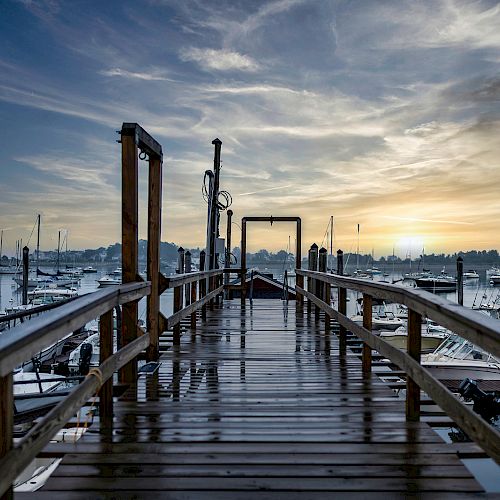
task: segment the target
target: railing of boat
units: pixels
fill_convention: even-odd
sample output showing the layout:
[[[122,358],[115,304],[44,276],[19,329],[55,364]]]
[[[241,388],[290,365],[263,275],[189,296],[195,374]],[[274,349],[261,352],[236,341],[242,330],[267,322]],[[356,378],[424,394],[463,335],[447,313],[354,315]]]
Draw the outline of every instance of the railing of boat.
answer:
[[[406,418],[410,421],[418,421],[420,417],[420,390],[424,391],[469,437],[483,448],[486,453],[500,464],[500,432],[453,394],[421,364],[421,325],[423,316],[433,320],[495,356],[500,357],[500,325],[498,321],[472,310],[422,290],[386,283],[375,282],[317,271],[296,269],[296,274],[307,278],[308,290],[296,285],[296,291],[312,304],[316,311],[322,310],[325,314],[326,330],[331,319],[336,320],[340,325],[339,334],[340,351],[346,353],[346,332],[350,331],[363,341],[362,356],[363,373],[370,374],[372,365],[372,349],[387,358],[407,374],[406,393]],[[400,350],[372,333],[372,298],[377,298],[408,306],[408,326],[407,351]],[[347,289],[363,293],[363,325],[355,324],[347,315]],[[331,306],[330,293],[332,287],[338,287],[337,310]]]

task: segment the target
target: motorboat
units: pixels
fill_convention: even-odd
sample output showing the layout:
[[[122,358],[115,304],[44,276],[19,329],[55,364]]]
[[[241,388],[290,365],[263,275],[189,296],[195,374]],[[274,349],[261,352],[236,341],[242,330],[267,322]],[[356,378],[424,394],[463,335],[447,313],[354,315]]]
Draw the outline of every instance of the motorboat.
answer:
[[[109,274],[112,276],[122,276],[122,267],[117,267],[117,268]]]
[[[494,266],[489,269],[486,270],[486,276],[489,277],[493,275],[500,275],[500,268],[496,266]]]
[[[90,350],[89,367],[94,367],[99,366],[100,358],[100,333],[94,333],[85,340],[75,349],[70,354],[68,360],[68,370],[70,375],[76,375],[80,374],[80,367],[83,360],[82,353]],[[91,346],[89,347],[83,347],[85,346]]]
[[[446,274],[443,267],[441,274],[436,276],[432,275],[424,278],[419,278],[415,279],[416,287],[422,289],[435,293],[442,292],[451,292],[456,291],[457,287],[457,280],[453,277]]]
[[[467,271],[463,273],[463,278],[469,280],[475,280],[480,278],[479,274],[474,270],[467,270]]]
[[[432,352],[448,337],[448,333],[438,332],[431,332],[427,331],[426,326],[422,324],[421,343],[421,352]],[[394,331],[381,331],[379,335],[381,339],[386,341],[393,346],[406,351],[408,334],[406,327],[402,326]]]
[[[393,312],[389,311],[381,311],[372,313],[372,330],[383,330],[394,331],[403,326],[404,324],[401,318],[396,317]],[[363,325],[363,315],[358,314],[351,317],[350,319],[359,325]]]
[[[366,269],[365,273],[371,276],[380,275],[382,274],[382,271],[375,267],[371,267],[371,268]]]
[[[44,302],[53,302],[63,300],[74,297],[78,296],[78,291],[74,288],[59,288],[55,287],[38,287],[33,290],[28,292],[28,298],[34,300],[40,298],[44,300]]]
[[[68,276],[79,277],[83,276],[83,272],[82,268],[78,267],[74,268],[72,267],[68,267],[66,268],[58,271],[58,274]]]
[[[115,277],[108,275],[101,277],[99,280],[95,280],[99,283],[99,287],[118,285],[122,284],[122,280],[120,275],[120,277]]]
[[[489,283],[493,285],[500,285],[500,274],[489,275]]]
[[[0,274],[3,274],[14,275],[19,273],[19,268],[15,266],[0,266]]]
[[[97,273],[97,269],[91,266],[86,266],[88,267],[83,268],[83,273],[86,274]]]
[[[455,334],[452,334],[432,353],[422,356],[422,365],[427,369],[437,378],[441,380],[462,380],[465,378],[470,378],[474,380],[500,380],[500,360],[471,343]]]
[[[61,377],[58,375],[44,373],[19,371],[13,375],[14,389],[14,396],[21,395],[48,393],[54,391],[62,384]]]

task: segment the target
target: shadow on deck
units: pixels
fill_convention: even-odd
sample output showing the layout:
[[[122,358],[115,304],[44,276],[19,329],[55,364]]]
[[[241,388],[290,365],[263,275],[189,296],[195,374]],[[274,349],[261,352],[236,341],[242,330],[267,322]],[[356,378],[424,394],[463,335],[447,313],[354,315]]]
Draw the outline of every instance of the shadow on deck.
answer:
[[[192,336],[189,330],[183,335],[180,349],[163,354],[159,371],[155,375],[139,377],[138,401],[130,401],[125,397],[115,403],[113,435],[107,437],[90,429],[78,443],[63,445],[66,456],[37,497],[44,498],[150,497],[159,494],[172,498],[215,498],[219,499],[262,498],[326,498],[329,492],[339,492],[342,497],[379,497],[410,495],[451,496],[483,490],[458,458],[452,445],[446,444],[426,423],[406,421],[404,402],[375,375],[363,377],[360,360],[352,353],[340,357],[336,335],[325,336],[324,322],[296,314],[294,302],[286,309],[279,300],[260,300],[242,310],[238,301],[226,301],[222,310],[213,310]]]

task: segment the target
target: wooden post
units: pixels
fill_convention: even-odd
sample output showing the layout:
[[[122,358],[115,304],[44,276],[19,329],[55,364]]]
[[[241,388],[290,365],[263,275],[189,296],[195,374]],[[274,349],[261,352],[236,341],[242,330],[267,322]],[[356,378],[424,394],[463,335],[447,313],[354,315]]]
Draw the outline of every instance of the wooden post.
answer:
[[[13,446],[13,434],[14,418],[13,413],[14,409],[13,388],[13,375],[11,373],[3,377],[0,377],[0,459],[10,452]],[[1,494],[0,492],[0,498],[4,500],[13,498],[13,490],[12,487]]]
[[[176,313],[182,309],[182,293],[183,289],[182,286],[175,286],[174,289],[174,293],[173,312]],[[173,328],[173,345],[180,345],[180,332],[181,326],[179,321]]]
[[[196,302],[197,298],[197,286],[198,282],[195,282],[191,283],[191,303],[192,303]],[[196,326],[197,314],[195,310],[191,315],[190,322],[191,320],[191,322],[190,326],[192,331],[196,330]]]
[[[206,295],[207,282],[206,278],[203,278],[199,283],[199,297],[202,298]],[[205,265],[206,253],[203,249],[200,253],[200,261],[199,268],[201,272],[205,271]],[[203,305],[201,315],[203,320],[206,320],[206,305]]]
[[[160,305],[159,286],[161,231],[162,189],[162,158],[150,156],[149,163],[148,211],[148,229],[147,252],[147,278],[151,283],[151,292],[147,299],[147,329],[150,334],[150,344],[147,350],[147,361],[156,361],[159,357],[159,319]]]
[[[301,269],[302,262],[301,251],[301,219],[299,218],[296,222],[296,269]],[[297,293],[296,296],[296,311],[302,314],[303,312],[303,306],[304,298],[301,294]],[[296,275],[296,284],[302,288],[304,288],[304,280],[303,276]]]
[[[185,257],[184,272],[186,273],[190,273],[192,269],[191,253],[189,250],[185,252]],[[191,292],[190,291],[190,284],[186,284],[185,287],[185,306],[189,305],[190,303]]]
[[[99,392],[99,405],[100,427],[100,431],[108,431],[112,428],[113,416],[113,376],[103,384]],[[99,362],[102,363],[113,354],[113,311],[111,310],[100,316],[100,341]]]
[[[328,305],[330,305],[330,284],[319,282],[319,295],[321,299]],[[325,273],[327,272],[328,250],[322,247],[319,251],[319,271]],[[330,328],[330,319],[329,315],[325,313],[325,331],[328,331]]]
[[[28,291],[29,269],[29,249],[26,245],[23,249],[23,274],[22,297],[22,304],[27,306],[28,300]],[[38,275],[38,267],[35,274],[36,278]]]
[[[326,274],[327,266],[327,252],[326,248],[322,247],[319,251],[318,260],[318,271]],[[324,293],[324,282],[321,281],[316,279],[315,295],[323,301],[325,300]],[[317,320],[320,316],[320,308],[316,306],[315,315]]]
[[[316,243],[313,243],[310,248],[308,254],[308,269],[313,271],[317,271],[318,267],[318,247]],[[311,278],[308,278],[308,288],[307,286],[309,292],[314,294],[315,292],[314,287],[315,289],[315,280]],[[312,306],[312,302],[308,300],[307,309],[308,314],[311,314]]]
[[[414,359],[420,364],[421,354],[421,331],[422,319],[420,314],[408,308],[408,325],[407,348],[408,355]],[[409,421],[418,421],[420,418],[420,387],[407,375],[406,392],[406,419]]]
[[[363,327],[371,332],[372,330],[372,297],[367,294],[363,294]],[[371,347],[367,344],[363,342],[362,359],[362,369],[365,376],[371,372],[372,356]]]
[[[347,293],[346,288],[340,287],[338,289],[338,310],[341,315],[346,315],[347,307]],[[345,354],[347,345],[347,333],[345,328],[341,324],[339,327],[339,350],[341,354]],[[343,251],[339,249],[337,252],[337,273],[340,277],[344,274]]]
[[[133,135],[125,134],[122,127],[121,141],[122,147],[122,269],[122,283],[135,282],[138,274],[138,152],[135,129]],[[123,304],[122,311],[122,347],[137,339],[138,307],[137,302]],[[120,375],[121,381],[125,383],[135,383],[137,378],[137,359],[133,359],[122,368]]]
[[[245,304],[246,294],[246,235],[246,220],[244,217],[242,220],[242,226],[241,249],[241,258],[240,256],[241,264],[241,296],[240,294],[241,300],[241,305],[243,308]]]
[[[457,298],[458,304],[462,305],[463,307],[463,289],[464,285],[463,272],[463,259],[460,255],[457,259],[456,263],[457,269]]]
[[[233,212],[230,208],[227,212],[226,244],[225,268],[230,270],[231,264],[231,248],[232,218]],[[230,273],[228,272],[224,274],[224,283],[226,286],[229,285],[230,279]],[[225,297],[227,300],[231,299],[231,291],[227,288],[225,291]]]

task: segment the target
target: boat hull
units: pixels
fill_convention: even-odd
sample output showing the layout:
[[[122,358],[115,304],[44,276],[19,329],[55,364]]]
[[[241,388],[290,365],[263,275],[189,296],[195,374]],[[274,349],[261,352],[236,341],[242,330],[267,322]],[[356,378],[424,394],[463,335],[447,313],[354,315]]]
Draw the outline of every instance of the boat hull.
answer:
[[[493,365],[486,365],[482,366],[478,365],[463,365],[457,364],[447,361],[437,362],[422,362],[422,366],[429,370],[433,376],[440,380],[462,380],[466,378],[470,378],[474,380],[500,380],[500,368]]]

